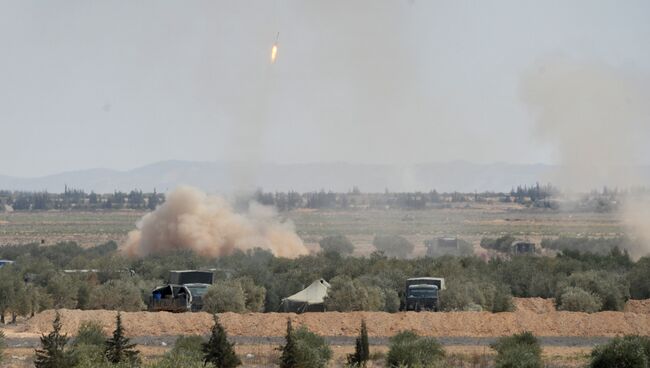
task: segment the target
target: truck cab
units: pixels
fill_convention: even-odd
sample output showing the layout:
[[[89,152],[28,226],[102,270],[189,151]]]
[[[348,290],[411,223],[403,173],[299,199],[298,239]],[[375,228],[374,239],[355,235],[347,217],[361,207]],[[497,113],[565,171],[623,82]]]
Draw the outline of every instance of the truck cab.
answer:
[[[439,307],[439,291],[444,289],[444,278],[424,277],[418,278],[411,278],[406,281],[406,288],[403,306],[403,310],[410,311],[438,311]]]

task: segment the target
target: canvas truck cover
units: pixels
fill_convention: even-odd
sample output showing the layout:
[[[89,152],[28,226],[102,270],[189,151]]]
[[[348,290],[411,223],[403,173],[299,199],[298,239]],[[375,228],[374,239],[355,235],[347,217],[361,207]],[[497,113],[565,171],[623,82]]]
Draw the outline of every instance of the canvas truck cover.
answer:
[[[214,280],[214,273],[211,271],[185,270],[175,270],[169,272],[169,283],[181,285],[184,284],[200,283],[201,284],[212,284]]]

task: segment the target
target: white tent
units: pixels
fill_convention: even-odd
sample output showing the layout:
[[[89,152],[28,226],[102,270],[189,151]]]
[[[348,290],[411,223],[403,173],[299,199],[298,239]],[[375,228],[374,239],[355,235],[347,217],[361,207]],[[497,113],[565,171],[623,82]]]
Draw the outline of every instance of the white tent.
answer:
[[[306,288],[301,291],[282,300],[282,309],[286,312],[293,312],[320,311],[324,311],[324,299],[327,295],[330,287],[329,283],[323,279],[319,279],[314,281]]]

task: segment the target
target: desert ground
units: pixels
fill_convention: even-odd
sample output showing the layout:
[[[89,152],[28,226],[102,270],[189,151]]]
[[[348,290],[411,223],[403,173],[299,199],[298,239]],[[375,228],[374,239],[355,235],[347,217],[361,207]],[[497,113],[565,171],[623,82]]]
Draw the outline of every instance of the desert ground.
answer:
[[[316,248],[319,240],[324,236],[338,233],[346,235],[355,245],[357,255],[364,255],[373,252],[372,241],[375,234],[396,234],[404,236],[416,245],[414,256],[424,254],[423,241],[440,236],[458,236],[477,245],[482,237],[510,234],[533,241],[538,241],[545,237],[555,237],[562,235],[614,236],[623,233],[625,229],[618,218],[612,213],[579,212],[530,209],[520,205],[496,203],[489,204],[477,203],[466,203],[447,208],[420,210],[376,209],[340,210],[296,210],[280,213],[281,219],[293,221],[298,234],[309,247]],[[74,241],[84,246],[92,246],[111,240],[121,244],[145,212],[125,210],[121,211],[67,212],[52,211],[0,213],[0,244],[21,244],[44,241],[46,245],[63,241]]]

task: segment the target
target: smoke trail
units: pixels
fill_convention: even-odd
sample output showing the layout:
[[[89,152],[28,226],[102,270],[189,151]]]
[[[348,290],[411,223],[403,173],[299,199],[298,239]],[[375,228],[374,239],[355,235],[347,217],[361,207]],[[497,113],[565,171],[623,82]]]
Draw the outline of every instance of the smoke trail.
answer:
[[[121,249],[128,255],[134,257],[142,257],[152,254],[162,254],[176,250],[189,249],[200,255],[210,257],[218,257],[230,254],[236,250],[244,250],[259,248],[270,250],[273,254],[280,257],[292,258],[309,253],[302,241],[297,235],[291,222],[279,222],[272,208],[252,203],[247,214],[235,213],[226,200],[218,196],[207,195],[199,190],[191,187],[181,186],[169,193],[164,204],[145,216],[138,222],[136,230],[130,232],[127,240]]]
[[[638,170],[649,153],[647,142],[650,135],[650,94],[647,76],[627,72],[602,65],[573,63],[566,60],[553,60],[542,64],[524,76],[521,86],[522,97],[535,114],[535,133],[541,141],[552,144],[557,148],[561,168],[549,180],[560,185],[565,190],[584,191],[606,185],[624,189],[648,184],[648,178]],[[650,245],[650,211],[648,198],[628,194],[620,212],[622,222],[636,235]]]

